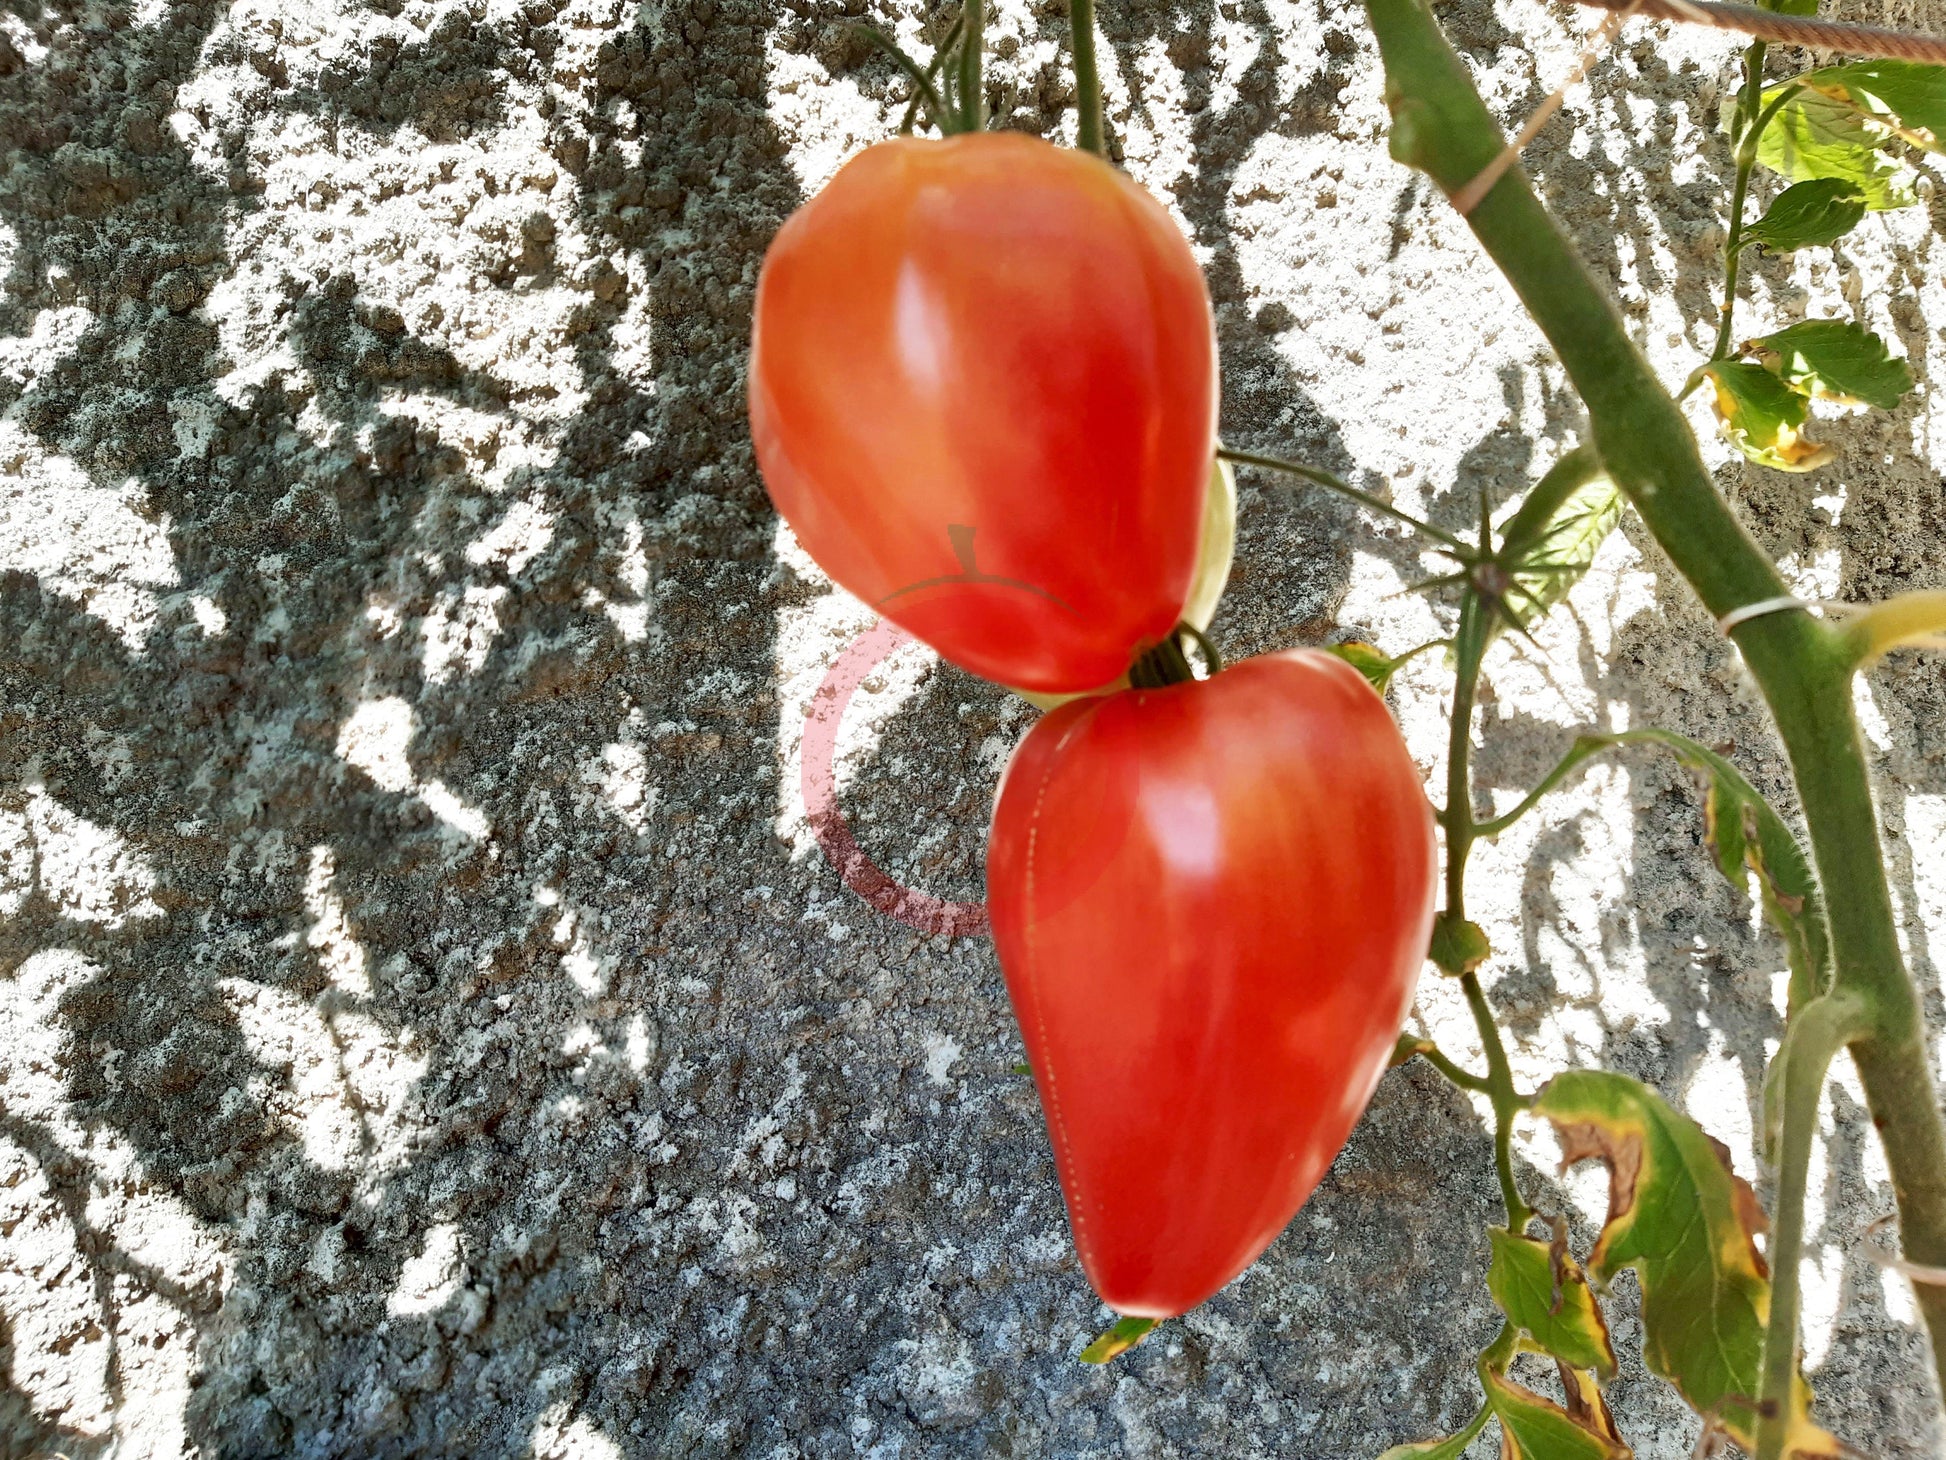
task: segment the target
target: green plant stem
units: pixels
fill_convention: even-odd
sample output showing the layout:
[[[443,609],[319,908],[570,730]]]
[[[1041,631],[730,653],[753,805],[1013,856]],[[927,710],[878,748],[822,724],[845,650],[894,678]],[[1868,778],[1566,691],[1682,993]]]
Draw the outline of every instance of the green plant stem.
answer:
[[[1613,737],[1582,736],[1577,738],[1570,750],[1547,774],[1523,800],[1505,814],[1476,824],[1473,829],[1476,838],[1489,838],[1497,836],[1512,826],[1587,760],[1613,743]]]
[[[1722,360],[1727,356],[1732,335],[1736,292],[1740,262],[1740,245],[1749,179],[1755,160],[1763,66],[1768,43],[1755,39],[1746,50],[1744,60],[1744,82],[1738,98],[1738,139],[1728,232],[1726,236],[1724,300],[1711,361]]]
[[[965,19],[957,16],[924,71],[925,82],[923,86],[917,85],[902,118],[899,130],[901,135],[910,134],[920,105],[930,94],[932,119],[935,126],[939,125],[940,118],[945,114],[945,108],[933,85],[947,56],[952,50],[961,32]]]
[[[1870,607],[1844,621],[1841,629],[1848,655],[1861,667],[1894,648],[1935,644],[1941,635],[1946,635],[1946,590],[1924,590],[1901,594]]]
[[[1465,920],[1464,880],[1475,832],[1470,790],[1471,731],[1478,681],[1486,648],[1492,637],[1492,615],[1470,587],[1462,600],[1460,621],[1455,633],[1456,680],[1449,734],[1446,804],[1440,816],[1446,844],[1446,907],[1442,916],[1455,922]],[[1495,1115],[1495,1161],[1510,1232],[1522,1233],[1532,1213],[1521,1196],[1512,1163],[1511,1138],[1514,1117],[1527,1102],[1517,1093],[1502,1039],[1476,973],[1469,969],[1459,977],[1487,1059],[1486,1091]]]
[[[1488,1080],[1467,1070],[1442,1052],[1430,1039],[1402,1033],[1397,1039],[1391,1063],[1397,1066],[1414,1057],[1422,1057],[1454,1085],[1478,1093],[1488,1093],[1491,1087]]]
[[[1094,0],[1070,0],[1071,22],[1071,44],[1077,93],[1078,121],[1077,146],[1083,150],[1106,157],[1102,94],[1098,69],[1094,30]]]
[[[1801,611],[1755,617],[1738,625],[1733,636],[1774,717],[1793,770],[1830,921],[1836,985],[1856,994],[1870,1014],[1872,1031],[1850,1047],[1887,1155],[1908,1259],[1928,1265],[1946,1264],[1946,1134],[1930,1075],[1920,1006],[1899,950],[1869,780],[1852,704],[1852,655],[1842,633]],[[1470,214],[1468,222],[1549,340],[1589,412],[1595,448],[1658,542],[1714,616],[1789,592],[1780,575],[1718,494],[1682,414],[1630,340],[1618,314],[1515,167]],[[1420,0],[1366,0],[1385,64],[1394,157],[1427,172],[1449,195],[1498,155],[1503,139],[1461,63]],[[1946,1385],[1946,1290],[1928,1285],[1918,1288],[1918,1302],[1933,1338],[1935,1372]],[[1801,1254],[1779,1242],[1771,1249],[1774,1268],[1795,1265]]]
[[[1838,1051],[1865,1028],[1867,1016],[1861,1001],[1842,989],[1807,1003],[1794,1018],[1773,1063],[1769,1085],[1780,1088],[1783,1136],[1774,1157],[1779,1173],[1776,1220],[1769,1240],[1773,1253],[1802,1251],[1803,1213],[1810,1156],[1829,1065]],[[1770,1309],[1762,1365],[1762,1393],[1767,1403],[1759,1408],[1757,1430],[1758,1454],[1781,1457],[1791,1429],[1793,1392],[1798,1363],[1798,1320],[1801,1292],[1799,1262],[1772,1263]]]
[[[980,131],[985,121],[983,75],[984,31],[984,0],[965,0],[962,15],[964,33],[959,58],[959,85],[963,114],[963,130],[970,132]]]
[[[1253,466],[1296,476],[1360,504],[1377,513],[1401,522],[1452,548],[1464,551],[1468,546],[1455,535],[1421,520],[1376,497],[1355,488],[1329,472],[1275,456],[1240,451],[1229,448],[1219,448],[1216,456],[1235,465]]]

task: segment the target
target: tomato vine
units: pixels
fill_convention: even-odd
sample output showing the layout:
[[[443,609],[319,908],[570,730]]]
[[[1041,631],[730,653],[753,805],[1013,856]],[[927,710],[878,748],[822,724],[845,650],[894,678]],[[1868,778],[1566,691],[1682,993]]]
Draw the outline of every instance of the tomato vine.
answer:
[[[883,143],[858,158],[780,234],[759,285],[750,403],[759,459],[778,507],[830,573],[965,666],[1016,685],[1051,712],[1022,741],[1002,782],[988,857],[995,939],[1037,1079],[1084,1271],[1124,1318],[1080,1355],[1107,1363],[1247,1266],[1307,1196],[1386,1064],[1420,1058],[1490,1108],[1504,1225],[1489,1230],[1488,1286],[1506,1321],[1478,1359],[1481,1407],[1456,1434],[1396,1448],[1387,1457],[1456,1457],[1492,1422],[1512,1458],[1613,1460],[1631,1453],[1601,1391],[1618,1367],[1601,1305],[1610,1279],[1633,1268],[1641,1285],[1645,1361],[1702,1416],[1705,1446],[1727,1437],[1764,1460],[1846,1453],[1813,1418],[1797,1342],[1807,1169],[1830,1063],[1848,1050],[1887,1150],[1905,1251],[1945,1386],[1946,1140],[1918,996],[1900,953],[1852,690],[1859,669],[1890,649],[1946,644],[1946,592],[1916,592],[1827,620],[1798,598],[1716,489],[1679,402],[1707,382],[1726,439],[1759,467],[1803,472],[1833,455],[1809,436],[1812,400],[1894,407],[1913,382],[1906,364],[1852,320],[1802,320],[1737,344],[1735,310],[1745,254],[1831,246],[1870,212],[1913,203],[1902,151],[1946,137],[1946,66],[1873,59],[1771,79],[1765,38],[1749,42],[1727,121],[1733,168],[1712,350],[1675,395],[1658,380],[1524,174],[1424,0],[1365,0],[1387,78],[1391,154],[1445,191],[1549,342],[1587,412],[1588,430],[1496,525],[1484,496],[1471,536],[1443,529],[1307,463],[1215,443],[1207,300],[1183,242],[1151,199],[1108,167],[1092,0],[1071,3],[1079,153],[982,131],[984,0],[967,0],[927,66],[873,33],[913,86],[901,132],[923,112],[948,141]],[[1494,951],[1468,912],[1466,878],[1475,844],[1501,835],[1595,756],[1641,746],[1672,755],[1703,781],[1708,849],[1723,876],[1752,893],[1790,961],[1786,1033],[1765,1077],[1765,1153],[1777,1177],[1768,1248],[1755,1195],[1699,1125],[1635,1079],[1576,1069],[1522,1091],[1481,979]],[[1726,755],[1659,728],[1587,733],[1508,811],[1482,816],[1470,788],[1476,704],[1488,651],[1504,633],[1532,637],[1628,510],[1636,514],[1739,651],[1770,710],[1794,776],[1809,852]],[[1364,643],[1225,663],[1202,629],[1225,577],[1191,549],[1229,544],[1232,466],[1330,491],[1419,535],[1450,567],[1414,587],[1451,598],[1452,632],[1393,656]],[[1423,796],[1379,695],[1405,662],[1440,648],[1453,673],[1437,872]],[[1512,1154],[1518,1121],[1551,1122],[1567,1162],[1601,1160],[1613,1175],[1610,1214],[1590,1252],[1571,1252],[1565,1220],[1530,1203]],[[1483,1072],[1398,1028],[1422,961],[1456,981],[1477,1028]],[[1089,388],[1058,400],[1007,395],[1012,375],[1044,351]],[[1143,308],[1105,293],[1102,240],[1150,286]],[[1013,248],[1042,283],[1002,300],[1000,274],[967,265]],[[1094,555],[1075,545],[1077,522],[1129,521],[1126,548]],[[1363,822],[1319,835],[1325,785],[1355,791]],[[1559,1401],[1509,1377],[1521,1352],[1555,1361]],[[951,428],[974,397],[1007,441]],[[1761,36],[1815,10],[1814,0],[1774,0]],[[954,585],[952,600],[923,607],[901,583]],[[1755,222],[1745,216],[1772,174],[1786,183]],[[1120,594],[1104,565],[1142,580]]]

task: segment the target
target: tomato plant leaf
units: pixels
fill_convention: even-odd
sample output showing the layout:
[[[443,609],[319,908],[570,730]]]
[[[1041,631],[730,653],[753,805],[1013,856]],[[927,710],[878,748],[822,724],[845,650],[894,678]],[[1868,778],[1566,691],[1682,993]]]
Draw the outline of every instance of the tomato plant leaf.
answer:
[[[1744,228],[1738,247],[1759,244],[1771,250],[1786,251],[1832,244],[1856,226],[1867,210],[1866,194],[1854,179],[1842,177],[1819,177],[1791,185],[1778,195],[1762,218]]]
[[[1809,86],[1802,86],[1783,101],[1758,140],[1757,160],[1767,168],[1797,183],[1825,177],[1851,182],[1865,198],[1867,209],[1878,210],[1908,206],[1918,201],[1912,187],[1913,173],[1886,149],[1900,136],[1889,122],[1864,112],[1847,100],[1841,100]],[[1795,81],[1767,89],[1762,97],[1767,107]]]
[[[1124,1317],[1085,1348],[1079,1356],[1080,1362],[1096,1365],[1105,1364],[1140,1344],[1157,1325],[1158,1320],[1152,1318]]]
[[[1941,138],[1946,136],[1946,67],[1892,59],[1871,59],[1815,70],[1796,78],[1800,84],[1834,101],[1845,104],[1894,129],[1901,139],[1930,151],[1942,151]]]
[[[1385,695],[1393,677],[1405,661],[1388,657],[1373,645],[1358,640],[1324,646],[1327,652],[1343,660],[1359,671],[1379,694]]]
[[[1560,602],[1589,569],[1603,542],[1621,521],[1627,500],[1614,484],[1602,476],[1579,487],[1563,501],[1531,544],[1525,545],[1508,565],[1523,593],[1513,607],[1525,622],[1542,616]]]
[[[1485,1426],[1492,1413],[1490,1405],[1484,1403],[1469,1423],[1455,1434],[1441,1438],[1403,1444],[1389,1449],[1380,1456],[1378,1460],[1458,1460]]]
[[[1599,1159],[1609,1168],[1611,1184],[1608,1216],[1587,1265],[1597,1281],[1606,1283],[1627,1267],[1636,1269],[1641,1286],[1645,1360],[1652,1371],[1671,1382],[1696,1412],[1712,1416],[1741,1446],[1750,1447],[1753,1417],[1749,1397],[1760,1392],[1763,1339],[1771,1299],[1768,1270],[1754,1240],[1763,1216],[1752,1191],[1730,1168],[1726,1152],[1696,1124],[1638,1081],[1612,1072],[1579,1069],[1555,1077],[1540,1093],[1533,1108],[1553,1124],[1562,1147],[1563,1170],[1585,1159]],[[1800,1378],[1795,1386],[1789,1455],[1840,1455],[1839,1443],[1809,1420],[1810,1389]]]
[[[1413,1442],[1390,1448],[1380,1456],[1378,1460],[1459,1460],[1474,1439],[1475,1434],[1462,1432],[1442,1439]]]
[[[1606,1323],[1586,1278],[1571,1256],[1547,1242],[1513,1234],[1502,1228],[1488,1229],[1492,1255],[1487,1284],[1501,1310],[1550,1355],[1573,1368],[1611,1376],[1617,1367]]]
[[[1632,1453],[1626,1445],[1590,1428],[1560,1405],[1489,1369],[1483,1374],[1488,1400],[1501,1426],[1503,1439],[1502,1460],[1632,1460]]]
[[[1713,387],[1713,404],[1728,438],[1751,462],[1791,472],[1809,471],[1829,461],[1835,453],[1830,448],[1811,441],[1800,432],[1806,417],[1806,399],[1776,374],[1750,362],[1724,360],[1711,363],[1703,368]]]
[[[1748,343],[1743,350],[1797,391],[1849,402],[1860,402],[1892,410],[1913,383],[1906,360],[1892,356],[1879,336],[1850,321],[1829,318],[1803,321]]]
[[[1484,930],[1469,920],[1452,918],[1442,910],[1435,919],[1427,957],[1446,974],[1458,977],[1477,968],[1491,956],[1492,950]]]

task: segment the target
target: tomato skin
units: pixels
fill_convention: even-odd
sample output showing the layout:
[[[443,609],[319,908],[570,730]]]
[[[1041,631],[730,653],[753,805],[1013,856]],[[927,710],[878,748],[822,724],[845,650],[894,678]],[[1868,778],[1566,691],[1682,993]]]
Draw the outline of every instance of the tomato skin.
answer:
[[[1033,1067],[1082,1266],[1101,1299],[1125,1315],[1171,1317],[1201,1303],[1246,1268],[1287,1225],[1347,1139],[1388,1062],[1428,946],[1436,889],[1434,821],[1417,772],[1383,703],[1352,667],[1320,651],[1296,650],[1248,659],[1205,681],[1073,701],[1041,719],[1015,751],[1000,788],[988,851],[988,902],[997,951]]]
[[[773,501],[808,553],[840,584],[963,667],[996,681],[1038,691],[1079,692],[1114,680],[1140,648],[1174,629],[1190,587],[1213,452],[1218,391],[1213,322],[1206,284],[1184,237],[1157,201],[1099,158],[1019,134],[975,133],[939,140],[900,138],[866,148],[785,224],[767,253],[757,286],[750,370],[750,417],[757,459]]]

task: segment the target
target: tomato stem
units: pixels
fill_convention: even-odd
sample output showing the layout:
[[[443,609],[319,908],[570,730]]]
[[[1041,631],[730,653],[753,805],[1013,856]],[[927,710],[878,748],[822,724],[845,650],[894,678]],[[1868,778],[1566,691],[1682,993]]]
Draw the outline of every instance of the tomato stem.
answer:
[[[985,117],[982,71],[984,43],[984,15],[983,0],[966,0],[962,12],[963,32],[959,60],[959,88],[963,111],[961,131],[974,132],[982,129]]]
[[[902,118],[899,129],[900,135],[909,135],[913,128],[918,109],[922,101],[928,101],[930,118],[937,128],[947,109],[941,101],[934,84],[946,59],[951,53],[962,31],[964,16],[956,17],[924,71],[924,83],[915,83],[914,93]]]
[[[1077,93],[1078,119],[1077,145],[1082,150],[1106,157],[1102,98],[1095,47],[1093,0],[1070,0],[1071,20],[1071,42]]]
[[[1483,1094],[1490,1093],[1490,1083],[1486,1078],[1467,1070],[1440,1050],[1432,1041],[1419,1036],[1401,1034],[1395,1047],[1394,1064],[1401,1064],[1413,1057],[1422,1057],[1451,1083],[1463,1089]]]
[[[1493,636],[1494,617],[1476,590],[1469,585],[1462,600],[1460,622],[1453,639],[1457,663],[1454,702],[1450,724],[1446,805],[1439,816],[1446,840],[1446,909],[1442,916],[1455,923],[1465,920],[1464,876],[1476,833],[1470,789],[1470,755],[1474,704],[1485,651]],[[1511,1137],[1514,1116],[1528,1102],[1516,1092],[1504,1044],[1476,973],[1469,970],[1459,977],[1487,1059],[1486,1091],[1495,1115],[1495,1160],[1510,1232],[1523,1232],[1532,1213],[1521,1195],[1512,1162]]]
[[[1762,70],[1768,45],[1762,40],[1754,40],[1746,50],[1744,60],[1744,79],[1738,100],[1738,133],[1728,229],[1725,243],[1724,296],[1711,361],[1720,361],[1728,355],[1733,334],[1733,322],[1748,184],[1761,131],[1775,110],[1761,114]]]
[[[1167,637],[1137,655],[1130,668],[1128,677],[1133,688],[1152,689],[1194,681],[1194,670],[1184,650],[1183,640],[1186,636],[1195,643],[1207,661],[1211,675],[1222,671],[1224,664],[1222,657],[1204,633],[1184,621]]]
[[[1846,648],[1861,667],[1885,653],[1901,647],[1946,647],[1946,590],[1919,590],[1895,596],[1872,606],[1845,621],[1843,631]]]

